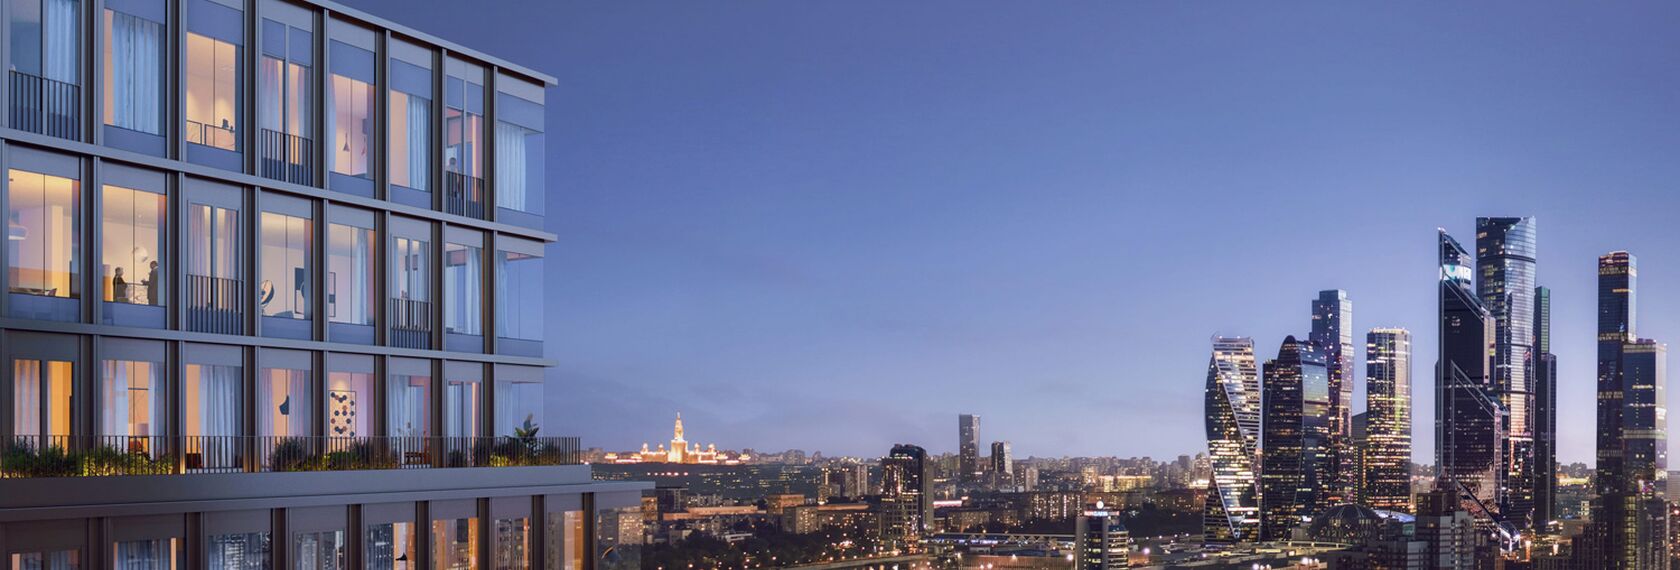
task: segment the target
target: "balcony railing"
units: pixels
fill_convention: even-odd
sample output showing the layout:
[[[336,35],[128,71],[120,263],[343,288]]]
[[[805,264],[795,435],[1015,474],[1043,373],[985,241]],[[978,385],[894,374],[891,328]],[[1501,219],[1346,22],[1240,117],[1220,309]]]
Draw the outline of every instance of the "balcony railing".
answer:
[[[190,120],[186,122],[186,130],[185,135],[188,143],[203,145],[233,151],[238,150],[238,132],[230,125],[215,125]]]
[[[260,160],[261,175],[271,179],[299,184],[310,185],[314,183],[314,156],[313,141],[300,136],[267,129],[261,129],[258,143]]]
[[[432,322],[430,302],[394,297],[390,302],[391,346],[407,348],[429,349],[431,345]]]
[[[242,333],[244,288],[240,280],[188,274],[186,286],[186,328],[193,331],[223,334],[238,334]]]
[[[582,463],[578,437],[319,437],[187,436],[182,438],[113,436],[17,436],[0,443],[0,479],[97,476],[378,470],[429,468],[575,465]]]
[[[452,214],[461,215],[478,219],[484,219],[484,183],[483,179],[456,172],[445,171],[444,175],[445,189],[444,200],[445,212]]]
[[[79,138],[80,120],[79,86],[18,71],[12,70],[9,74],[9,83],[11,102],[9,111],[10,127],[55,137],[75,139]]]

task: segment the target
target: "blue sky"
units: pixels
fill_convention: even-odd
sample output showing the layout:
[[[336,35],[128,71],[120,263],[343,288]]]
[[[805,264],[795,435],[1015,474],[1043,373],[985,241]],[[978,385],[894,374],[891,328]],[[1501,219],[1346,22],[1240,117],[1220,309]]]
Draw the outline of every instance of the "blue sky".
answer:
[[[1672,342],[1679,338],[1680,236],[1672,225],[1680,191],[1680,5],[1636,2],[1604,6],[1546,3],[816,2],[476,2],[468,14],[453,0],[352,0],[348,4],[558,76],[548,100],[549,228],[560,236],[549,257],[550,425],[593,446],[623,449],[668,438],[671,415],[681,410],[691,438],[721,446],[881,455],[895,441],[953,451],[958,412],[981,414],[983,440],[1011,439],[1016,455],[1173,455],[1203,451],[1202,395],[1210,334],[1253,336],[1263,358],[1273,356],[1285,334],[1305,334],[1315,291],[1342,287],[1355,300],[1355,330],[1399,325],[1414,331],[1415,451],[1421,461],[1431,456],[1435,227],[1471,244],[1475,215],[1538,216],[1541,283],[1554,288],[1554,350],[1560,359],[1562,460],[1591,459],[1595,256],[1628,248],[1641,260],[1640,335]]]

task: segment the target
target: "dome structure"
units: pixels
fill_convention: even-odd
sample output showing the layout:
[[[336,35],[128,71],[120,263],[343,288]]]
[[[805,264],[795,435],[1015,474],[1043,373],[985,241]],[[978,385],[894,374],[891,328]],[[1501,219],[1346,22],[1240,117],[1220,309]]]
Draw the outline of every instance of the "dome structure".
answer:
[[[1312,520],[1307,533],[1308,538],[1315,541],[1345,543],[1358,543],[1381,535],[1390,524],[1399,522],[1373,509],[1358,504],[1340,504],[1330,508]]]

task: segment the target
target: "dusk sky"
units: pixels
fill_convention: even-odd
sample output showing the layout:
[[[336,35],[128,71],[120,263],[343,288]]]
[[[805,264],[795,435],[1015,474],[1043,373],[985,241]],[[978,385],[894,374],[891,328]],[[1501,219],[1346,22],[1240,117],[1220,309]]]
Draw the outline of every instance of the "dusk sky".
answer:
[[[919,2],[477,2],[468,11],[452,0],[349,0],[348,4],[558,77],[548,96],[549,229],[560,236],[549,252],[550,419],[544,433],[583,436],[585,445],[625,450],[668,439],[672,415],[681,411],[691,439],[724,447],[880,456],[896,441],[954,452],[959,412],[982,415],[982,441],[1012,440],[1016,456],[1102,455],[1170,457],[1206,451],[1202,400],[1211,334],[1254,336],[1259,358],[1273,357],[1284,335],[1307,333],[1310,301],[1319,289],[1345,288],[1355,303],[1354,330],[1400,325],[1414,332],[1414,458],[1432,462],[1436,227],[1473,248],[1476,215],[1539,217],[1539,283],[1554,288],[1554,350],[1561,364],[1560,462],[1591,461],[1596,255],[1628,249],[1640,258],[1639,335],[1678,344],[1680,337],[1680,4],[1423,3]],[[1355,410],[1365,408],[1361,361]]]

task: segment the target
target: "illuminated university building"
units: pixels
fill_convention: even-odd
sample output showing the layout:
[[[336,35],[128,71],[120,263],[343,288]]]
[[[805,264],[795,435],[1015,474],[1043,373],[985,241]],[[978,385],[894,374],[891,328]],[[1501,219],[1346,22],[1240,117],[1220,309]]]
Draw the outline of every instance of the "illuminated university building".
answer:
[[[330,2],[310,0],[8,0],[0,10],[7,80],[0,83],[0,163],[7,238],[0,263],[0,552],[13,568],[607,568],[638,565],[641,483],[595,482],[547,401],[562,387],[545,381],[544,306],[545,199],[544,97],[554,78]]]
[[[612,463],[653,463],[738,465],[749,459],[745,454],[730,458],[728,453],[717,451],[715,444],[710,444],[703,449],[696,443],[689,443],[685,438],[684,426],[679,412],[676,418],[673,429],[673,436],[668,447],[664,444],[659,444],[657,448],[650,450],[649,445],[644,443],[639,452],[617,453],[609,453],[604,456],[605,460]]]
[[[1204,540],[1210,542],[1243,542],[1257,540],[1259,528],[1257,496],[1257,451],[1260,433],[1260,392],[1251,339],[1240,337],[1215,337],[1209,363],[1205,401],[1206,426],[1212,475],[1204,509]]]

